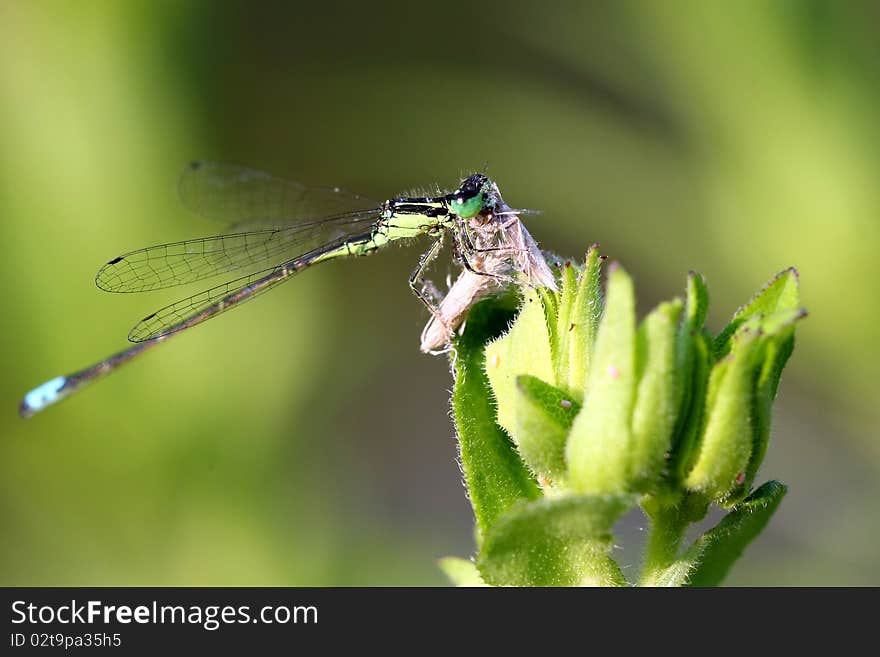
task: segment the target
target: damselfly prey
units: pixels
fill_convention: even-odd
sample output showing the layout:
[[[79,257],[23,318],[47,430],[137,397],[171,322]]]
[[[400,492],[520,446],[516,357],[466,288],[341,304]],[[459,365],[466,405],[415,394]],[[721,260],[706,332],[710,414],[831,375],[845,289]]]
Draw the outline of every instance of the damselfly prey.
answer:
[[[469,310],[479,300],[503,289],[508,282],[516,282],[527,285],[547,287],[556,291],[555,279],[538,246],[519,219],[519,213],[505,204],[496,185],[492,181],[491,188],[495,201],[491,220],[476,228],[473,242],[475,247],[470,255],[471,266],[463,269],[446,294],[439,301],[421,335],[420,349],[426,353],[437,353],[449,344],[455,330],[462,325]]]
[[[312,265],[342,257],[369,255],[393,242],[428,235],[435,239],[409,279],[412,290],[429,309],[441,333],[429,340],[431,349],[447,341],[470,303],[455,302],[456,310],[441,312],[423,280],[423,273],[442,248],[445,236],[450,236],[455,256],[466,272],[483,280],[508,281],[519,275],[529,284],[555,286],[553,276],[518,217],[501,199],[497,186],[483,174],[469,175],[454,192],[432,196],[400,196],[377,204],[335,188],[310,188],[260,172],[224,164],[203,162],[190,165],[181,176],[179,188],[183,203],[197,212],[232,223],[233,231],[215,236],[158,245],[129,252],[108,261],[95,276],[99,289],[121,293],[150,291],[191,283],[225,273],[252,270],[265,263],[276,263],[170,304],[140,320],[130,331],[128,339],[138,344],[73,374],[56,377],[26,394],[19,411],[26,418],[111,372],[175,334],[237,306],[283,282]]]

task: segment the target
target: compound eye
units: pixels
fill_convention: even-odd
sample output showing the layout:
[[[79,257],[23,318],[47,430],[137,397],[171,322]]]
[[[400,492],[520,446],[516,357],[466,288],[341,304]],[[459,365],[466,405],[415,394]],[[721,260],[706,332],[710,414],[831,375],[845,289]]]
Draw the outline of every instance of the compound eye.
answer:
[[[460,193],[453,195],[450,205],[453,213],[464,219],[472,218],[478,214],[483,209],[483,194],[479,192],[475,194],[467,195]]]
[[[458,190],[451,195],[449,201],[450,207],[453,213],[464,219],[468,219],[473,217],[480,213],[484,208],[486,201],[483,190],[485,179],[482,175],[474,175],[464,181]]]

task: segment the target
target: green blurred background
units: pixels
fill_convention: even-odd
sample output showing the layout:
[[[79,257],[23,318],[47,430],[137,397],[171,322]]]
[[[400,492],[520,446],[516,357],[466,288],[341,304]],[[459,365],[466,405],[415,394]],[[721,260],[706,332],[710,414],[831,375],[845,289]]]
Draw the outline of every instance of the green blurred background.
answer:
[[[578,258],[594,240],[635,275],[642,311],[682,290],[687,269],[699,270],[709,279],[715,329],[777,270],[796,264],[810,318],[799,328],[799,344],[783,382],[763,478],[779,478],[791,486],[780,512],[728,579],[731,584],[880,584],[878,355],[880,211],[880,10],[875,2],[600,3],[324,3],[0,2],[0,277],[3,375],[0,379],[0,583],[20,585],[443,585],[436,558],[472,553],[472,519],[460,478],[448,408],[450,380],[446,360],[420,355],[417,340],[426,315],[405,284],[423,245],[311,270],[292,284],[179,338],[82,394],[26,422],[15,414],[20,395],[45,379],[80,368],[121,347],[133,321],[181,295],[181,290],[145,295],[107,295],[91,283],[98,266],[124,250],[218,232],[218,225],[186,213],[175,196],[176,176],[186,162],[201,157],[246,164],[314,184],[342,185],[379,199],[422,185],[455,186],[460,174],[486,164],[512,206],[543,209],[527,223],[543,247]],[[623,563],[630,574],[639,567],[631,546]]]

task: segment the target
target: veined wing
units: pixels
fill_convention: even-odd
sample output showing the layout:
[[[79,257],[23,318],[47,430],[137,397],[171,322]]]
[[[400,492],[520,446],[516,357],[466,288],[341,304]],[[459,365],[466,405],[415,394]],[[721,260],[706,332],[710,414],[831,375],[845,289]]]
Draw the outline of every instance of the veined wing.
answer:
[[[277,262],[285,261],[351,234],[363,232],[379,218],[377,209],[333,216],[286,227],[215,236],[158,245],[133,251],[117,257],[105,264],[96,275],[96,283],[99,288],[112,292],[143,292],[190,283],[223,273],[252,267],[273,259]]]
[[[232,308],[285,281],[309,264],[305,261],[298,260],[283,263],[273,268],[258,272],[232,280],[171,304],[146,317],[133,327],[129,333],[128,338],[131,342],[139,343],[169,335],[200,323]]]
[[[183,203],[192,210],[206,217],[223,221],[240,228],[260,226],[271,227],[285,226],[325,216],[344,214],[380,205],[364,197],[338,188],[315,188],[278,178],[264,172],[228,164],[213,162],[193,162],[182,172],[179,182],[179,194]]]
[[[325,244],[309,252],[265,270],[235,279],[169,305],[144,318],[129,332],[129,341],[140,342],[160,338],[200,323],[230,309],[287,280],[295,274],[318,262],[344,257],[362,255],[373,251],[388,242],[377,240],[378,233],[372,230],[360,235],[349,235],[335,242]]]

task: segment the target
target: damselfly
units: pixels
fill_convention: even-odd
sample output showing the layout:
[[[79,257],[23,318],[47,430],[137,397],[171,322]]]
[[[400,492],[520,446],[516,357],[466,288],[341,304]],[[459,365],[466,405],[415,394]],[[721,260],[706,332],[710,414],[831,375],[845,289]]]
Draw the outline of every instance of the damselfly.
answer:
[[[396,241],[427,235],[435,239],[410,277],[410,287],[438,321],[446,340],[464,311],[440,313],[436,298],[423,283],[424,272],[450,235],[455,256],[465,270],[485,280],[506,281],[518,272],[537,285],[554,286],[553,276],[516,214],[502,201],[496,185],[481,173],[466,177],[454,192],[432,196],[401,196],[377,204],[335,188],[310,188],[249,169],[217,163],[204,162],[191,164],[182,174],[178,190],[185,205],[204,215],[222,219],[233,225],[231,233],[149,247],[115,257],[98,270],[95,281],[100,289],[121,293],[149,291],[187,284],[225,273],[246,270],[274,261],[274,266],[244,275],[159,309],[136,324],[127,336],[135,345],[74,374],[56,377],[27,393],[20,405],[21,416],[28,417],[113,371],[173,335],[239,305],[317,263],[344,257],[369,255]]]

